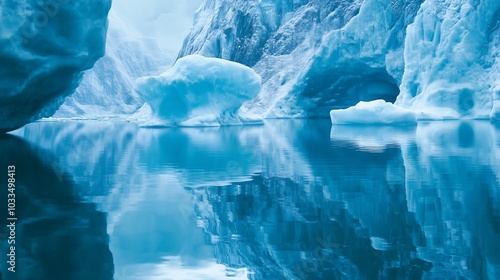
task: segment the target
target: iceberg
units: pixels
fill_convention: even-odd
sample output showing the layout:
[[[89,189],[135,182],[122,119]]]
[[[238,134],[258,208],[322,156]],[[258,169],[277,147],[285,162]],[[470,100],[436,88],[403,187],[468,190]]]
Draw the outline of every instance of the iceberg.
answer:
[[[332,124],[380,124],[384,125],[395,124],[404,124],[415,125],[417,122],[417,118],[414,112],[407,109],[382,100],[376,100],[369,102],[360,102],[355,106],[345,109],[331,110],[330,115]]]
[[[179,59],[174,66],[159,76],[149,76],[138,79],[134,90],[150,105],[154,117],[145,125],[156,126],[210,126],[231,125],[257,122],[258,118],[240,117],[238,111],[243,102],[254,98],[259,92],[261,88],[261,78],[250,68],[238,63],[215,58],[208,58],[198,55],[191,55]]]
[[[76,1],[58,0],[38,1],[34,0],[22,1],[0,0],[0,23],[2,27],[0,33],[0,133],[13,130],[38,119],[51,116],[63,102],[65,97],[73,93],[78,86],[84,71],[93,67],[94,63],[104,55],[107,26],[107,17],[111,4],[111,0],[90,0]]]

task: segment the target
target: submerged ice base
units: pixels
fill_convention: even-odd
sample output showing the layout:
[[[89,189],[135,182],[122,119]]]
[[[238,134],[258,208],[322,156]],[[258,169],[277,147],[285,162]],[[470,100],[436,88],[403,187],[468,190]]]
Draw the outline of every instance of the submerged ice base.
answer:
[[[154,117],[146,124],[154,126],[205,126],[238,125],[258,122],[260,118],[241,117],[238,112],[239,109],[244,102],[253,98],[259,93],[261,86],[261,78],[252,69],[238,63],[215,58],[208,58],[198,55],[190,55],[178,60],[174,66],[159,76],[151,76],[138,79],[134,90],[151,106]]]

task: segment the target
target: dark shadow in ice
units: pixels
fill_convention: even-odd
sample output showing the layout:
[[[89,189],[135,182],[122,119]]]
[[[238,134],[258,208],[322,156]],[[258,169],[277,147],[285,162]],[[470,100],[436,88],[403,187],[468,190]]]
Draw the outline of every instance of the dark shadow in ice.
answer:
[[[7,166],[15,165],[16,193],[16,258],[16,271],[15,276],[4,270],[7,266],[1,265],[5,279],[21,279],[58,280],[79,279],[83,280],[94,279],[113,279],[113,257],[109,249],[105,214],[95,209],[95,204],[82,202],[80,197],[74,193],[77,188],[71,176],[52,164],[52,155],[12,135],[1,135],[0,140],[0,167],[7,175]],[[2,199],[7,199],[7,187],[2,187],[0,191]],[[0,216],[2,224],[6,221],[6,209],[2,209]],[[7,242],[2,241],[1,252],[6,252]],[[2,253],[1,261],[5,264],[5,254]],[[6,175],[1,176],[7,183]],[[5,233],[3,226],[1,233]]]

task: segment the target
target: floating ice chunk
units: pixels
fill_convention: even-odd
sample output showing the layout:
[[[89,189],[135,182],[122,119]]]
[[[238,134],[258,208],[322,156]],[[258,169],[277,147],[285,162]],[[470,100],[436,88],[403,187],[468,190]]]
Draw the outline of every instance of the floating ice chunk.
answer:
[[[414,113],[409,110],[385,101],[383,100],[373,100],[375,101],[365,102],[361,101],[355,106],[345,109],[332,110],[330,113],[332,124],[416,124],[417,119]]]
[[[191,55],[179,59],[174,66],[159,76],[141,77],[136,83],[135,90],[151,107],[154,117],[151,121],[155,126],[208,126],[231,125],[257,122],[256,118],[243,118],[239,116],[238,110],[244,102],[253,98],[259,93],[261,86],[261,78],[250,68],[238,63],[215,58],[208,58],[198,55]]]

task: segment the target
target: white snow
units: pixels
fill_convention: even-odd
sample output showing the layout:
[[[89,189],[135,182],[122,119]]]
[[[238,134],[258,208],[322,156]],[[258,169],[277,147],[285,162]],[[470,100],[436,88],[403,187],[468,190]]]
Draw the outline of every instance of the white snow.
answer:
[[[214,58],[208,58],[198,55],[191,55],[179,59],[173,67],[159,76],[151,76],[138,79],[134,90],[149,104],[155,117],[145,125],[160,126],[215,126],[240,124],[258,121],[250,117],[240,118],[238,111],[243,102],[254,98],[261,89],[261,78],[250,68],[235,62]]]
[[[332,124],[384,124],[382,125],[391,124],[416,124],[417,120],[416,115],[409,110],[385,101],[383,100],[374,100],[376,101],[365,102],[361,101],[355,106],[345,109],[331,110],[330,115]]]

